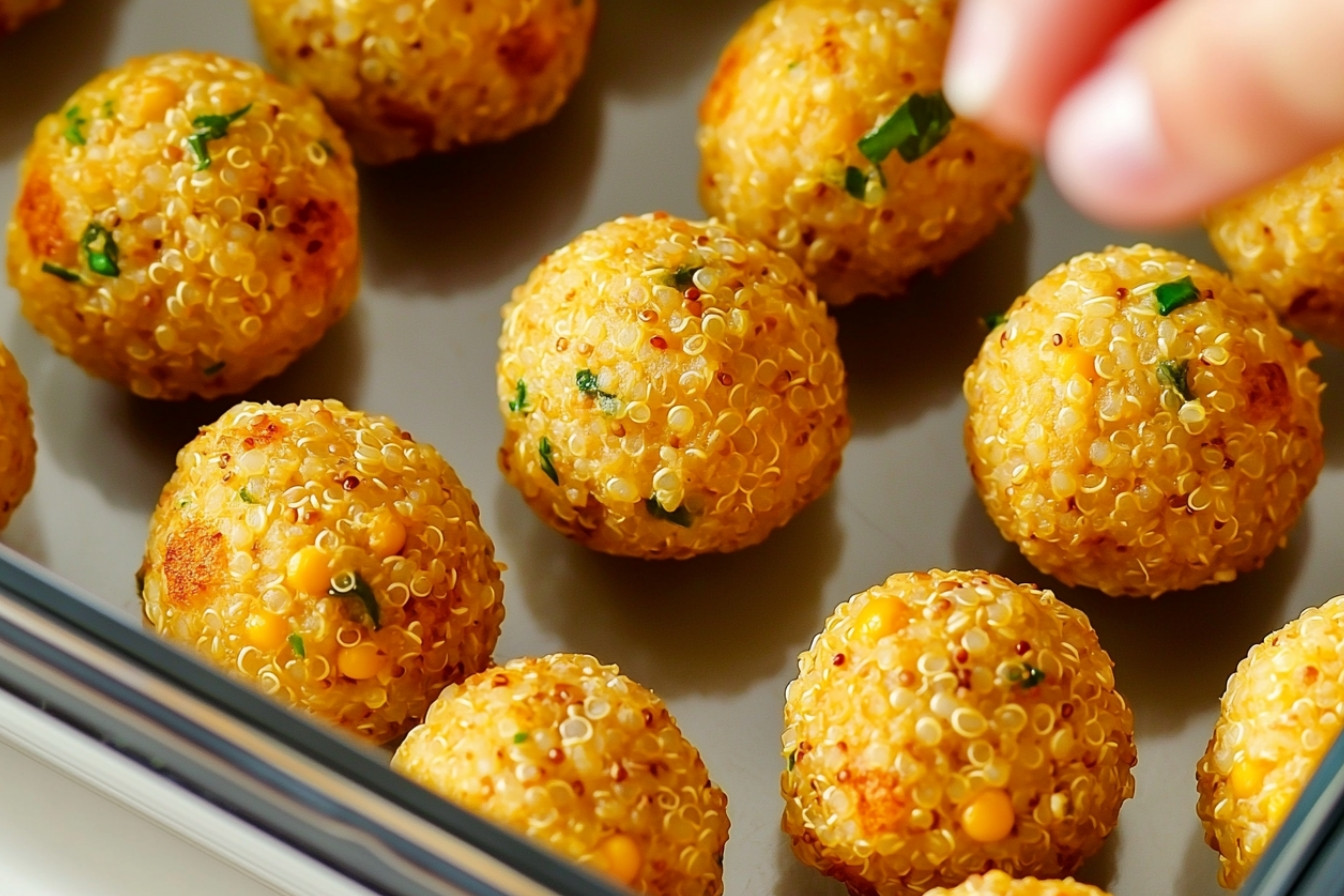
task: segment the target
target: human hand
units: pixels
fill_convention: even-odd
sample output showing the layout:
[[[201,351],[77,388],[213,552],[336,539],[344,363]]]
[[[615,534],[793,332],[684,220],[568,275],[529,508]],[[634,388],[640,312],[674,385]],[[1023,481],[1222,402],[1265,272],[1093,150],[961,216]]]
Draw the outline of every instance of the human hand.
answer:
[[[1048,168],[1061,191],[1084,212],[1116,226],[1143,227],[1178,224],[1194,218],[1203,208],[1267,180],[1344,141],[1344,3],[1339,0],[962,0],[943,79],[949,103],[962,115],[978,119],[1002,135],[1044,150]]]

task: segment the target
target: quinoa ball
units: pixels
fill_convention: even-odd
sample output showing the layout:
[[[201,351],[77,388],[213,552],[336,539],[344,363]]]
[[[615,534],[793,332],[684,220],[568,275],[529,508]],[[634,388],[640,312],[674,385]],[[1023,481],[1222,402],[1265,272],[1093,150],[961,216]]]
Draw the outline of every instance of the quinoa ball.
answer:
[[[357,292],[360,261],[356,180],[347,143],[314,97],[276,81],[251,64],[214,54],[179,52],[139,58],[95,78],[40,122],[22,165],[19,196],[8,232],[8,271],[25,316],[55,347],[94,375],[125,385],[138,396],[166,399],[235,394],[282,370],[344,314]]]
[[[1319,354],[1280,327],[1269,306],[1212,269],[1175,253],[1142,244],[1081,255],[1055,268],[1013,303],[1004,321],[989,334],[963,380],[969,410],[964,443],[975,485],[998,529],[1040,570],[1066,583],[1095,587],[1111,595],[1149,596],[1234,579],[1238,573],[1258,568],[1291,530],[1323,464],[1319,379],[1307,363]]]
[[[1240,886],[1261,856],[1344,724],[1344,595],[1305,612],[1252,648],[1229,680],[1221,702],[1221,711],[1206,752],[1197,765],[1198,810],[1208,844],[1220,853],[1218,880],[1227,889]]]
[[[798,261],[828,304],[844,304],[863,294],[898,294],[916,272],[939,268],[971,249],[1007,218],[1029,187],[1032,165],[1028,152],[1001,142],[973,122],[956,118],[941,96],[943,65],[955,8],[953,0],[774,0],[762,6],[727,45],[700,109],[701,201],[707,211],[741,233],[782,250]]]
[[[61,0],[0,0],[0,38],[17,29],[31,19],[41,13],[54,9],[60,5]]]
[[[499,402],[506,426],[499,466],[537,513],[554,528],[598,551],[629,556],[682,558],[711,551],[732,551],[757,543],[826,490],[836,474],[850,432],[844,371],[836,343],[836,326],[795,264],[785,256],[714,223],[696,223],[658,213],[606,223],[545,258],[507,304],[498,367]]]
[[[786,803],[782,825],[799,860],[841,881],[860,896],[915,896],[937,886],[953,886],[990,868],[1054,878],[1072,872],[1097,849],[1116,823],[1121,804],[1133,795],[1135,754],[1131,708],[1115,689],[1112,664],[1085,615],[1046,592],[982,571],[936,571],[899,574],[840,605],[799,662],[799,675],[786,690],[782,790]]]
[[[558,654],[520,659],[477,674],[444,690],[430,709],[425,722],[410,733],[392,758],[392,768],[443,796],[522,833],[637,892],[657,896],[716,896],[723,893],[722,860],[729,827],[726,794],[712,783],[698,751],[685,738],[662,701],[650,691],[589,655]]]
[[[361,162],[380,164],[470,144],[501,140],[553,118],[583,70],[597,12],[597,0],[412,0],[353,4],[331,0],[250,0],[258,35],[270,64],[287,80],[314,90],[346,132]]]
[[[992,870],[982,875],[975,875],[954,888],[930,890],[925,896],[1110,896],[1100,889],[1068,879],[1062,880],[1041,880],[1030,877],[1014,879],[1002,871]]]
[[[349,410],[337,401],[311,401],[281,406],[246,402],[233,407],[179,452],[177,469],[163,492],[151,522],[140,584],[145,620],[160,636],[194,648],[217,666],[251,682],[278,699],[380,744],[417,725],[442,687],[488,666],[503,616],[500,571],[471,495],[434,447],[415,441],[390,419]]]
[[[0,342],[0,530],[4,529],[20,503],[31,487],[35,472],[36,443],[27,383],[13,356],[4,345]]]
[[[1208,211],[1205,221],[1210,240],[1239,286],[1249,291],[1259,291],[1287,323],[1334,344],[1344,346],[1344,147],[1320,156],[1279,179]]]

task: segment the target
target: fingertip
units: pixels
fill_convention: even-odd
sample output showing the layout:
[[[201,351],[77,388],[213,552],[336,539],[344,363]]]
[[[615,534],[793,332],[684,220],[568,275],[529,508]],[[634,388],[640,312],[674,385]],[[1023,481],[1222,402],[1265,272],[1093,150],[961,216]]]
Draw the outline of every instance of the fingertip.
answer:
[[[957,14],[956,24],[948,50],[943,82],[945,96],[952,107],[962,116],[981,119],[992,111],[994,101],[1002,91],[1012,63],[1014,18],[995,0],[964,0]]]

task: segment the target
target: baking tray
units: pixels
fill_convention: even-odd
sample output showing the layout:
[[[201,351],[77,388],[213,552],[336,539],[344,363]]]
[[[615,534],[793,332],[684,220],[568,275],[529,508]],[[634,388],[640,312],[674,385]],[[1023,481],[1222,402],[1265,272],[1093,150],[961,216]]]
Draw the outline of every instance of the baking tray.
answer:
[[[336,397],[353,407],[386,414],[441,450],[476,496],[505,572],[506,617],[497,659],[562,650],[592,652],[662,695],[728,795],[732,832],[726,855],[727,892],[734,895],[838,896],[844,888],[795,863],[779,830],[779,741],[784,687],[796,672],[796,659],[838,602],[900,570],[977,566],[1050,586],[997,533],[977,500],[961,456],[961,376],[983,337],[979,316],[1002,309],[1034,279],[1075,253],[1145,239],[1216,263],[1201,233],[1115,233],[1080,218],[1060,200],[1042,174],[1017,218],[940,277],[924,279],[902,302],[863,302],[838,312],[855,432],[835,487],[762,545],[734,555],[655,563],[608,558],[571,544],[539,522],[494,467],[502,426],[496,407],[494,366],[501,305],[541,256],[605,219],[657,209],[697,217],[695,109],[722,46],[755,6],[754,0],[605,0],[587,73],[556,121],[508,143],[361,173],[364,287],[353,312],[290,370],[247,394],[257,401]],[[1119,828],[1080,877],[1118,893],[1216,894],[1216,855],[1204,845],[1195,810],[1194,766],[1208,740],[1226,679],[1251,645],[1305,608],[1344,590],[1344,468],[1338,389],[1325,391],[1326,468],[1288,545],[1258,571],[1227,585],[1150,600],[1113,600],[1086,589],[1056,588],[1061,597],[1087,611],[1115,663],[1118,686],[1135,708],[1139,753],[1136,797],[1123,808]],[[0,334],[29,378],[39,441],[38,481],[1,540],[97,598],[130,628],[141,624],[132,576],[140,561],[147,520],[179,447],[232,402],[148,403],[87,377],[22,321],[12,289],[0,285]],[[18,162],[37,121],[92,75],[133,55],[181,48],[210,49],[260,61],[245,3],[160,0],[72,0],[0,45],[0,199],[6,214],[14,202]],[[1329,348],[1315,367],[1329,384],[1344,378],[1344,356]]]

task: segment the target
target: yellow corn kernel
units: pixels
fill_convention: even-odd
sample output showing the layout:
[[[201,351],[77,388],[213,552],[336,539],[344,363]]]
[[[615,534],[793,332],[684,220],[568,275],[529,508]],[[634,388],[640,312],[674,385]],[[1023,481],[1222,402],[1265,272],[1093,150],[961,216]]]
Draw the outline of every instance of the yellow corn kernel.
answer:
[[[280,615],[264,610],[257,610],[249,615],[243,625],[248,641],[261,650],[276,650],[284,644],[289,633],[289,625]]]
[[[339,672],[346,677],[357,680],[372,678],[380,672],[384,664],[384,660],[375,643],[365,641],[354,645],[340,649],[337,658],[337,667]]]
[[[297,592],[311,594],[322,594],[328,592],[331,582],[331,573],[329,560],[325,553],[314,546],[306,546],[291,556],[286,568],[286,583]]]
[[[870,601],[859,614],[855,621],[853,631],[855,637],[860,637],[876,641],[884,636],[898,632],[910,622],[912,616],[908,606],[896,598],[880,597]]]
[[[1238,798],[1246,798],[1258,794],[1262,788],[1266,777],[1273,767],[1272,763],[1256,759],[1243,759],[1234,765],[1229,777],[1229,782],[1233,795]]]
[[[401,552],[406,543],[407,531],[405,526],[395,513],[386,510],[373,519],[368,534],[370,551],[380,559],[395,555]]]
[[[1082,351],[1069,350],[1060,353],[1056,366],[1057,375],[1060,380],[1066,381],[1076,376],[1081,375],[1090,381],[1095,377],[1094,357],[1090,354]]]
[[[130,121],[137,126],[163,121],[169,109],[178,103],[181,98],[180,88],[173,82],[163,77],[148,77],[141,81],[138,93],[132,106],[126,110]]]
[[[961,811],[961,825],[966,834],[975,841],[986,843],[999,841],[1009,836],[1015,824],[1015,815],[1010,798],[1006,792],[1000,789],[990,789],[981,793]]]
[[[606,873],[624,885],[631,885],[639,876],[643,862],[642,852],[638,843],[630,836],[618,833],[604,840],[598,847],[596,857],[596,865]]]
[[[1296,793],[1283,790],[1277,790],[1268,798],[1266,806],[1267,821],[1271,828],[1278,829],[1293,806],[1297,797]]]

